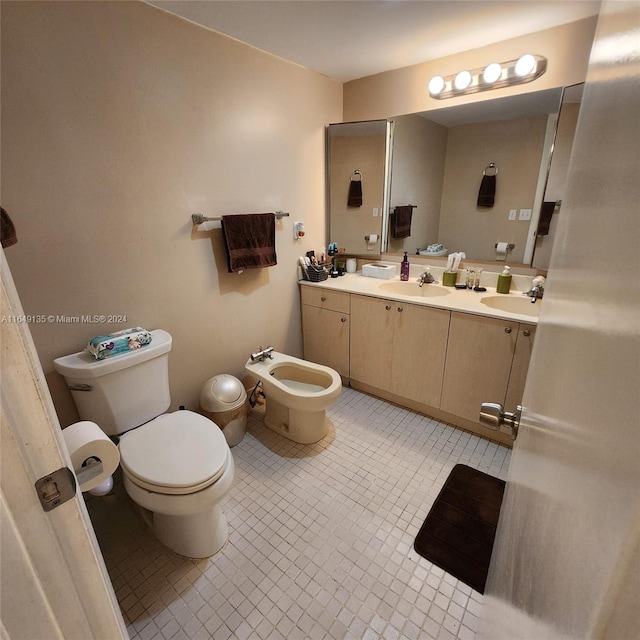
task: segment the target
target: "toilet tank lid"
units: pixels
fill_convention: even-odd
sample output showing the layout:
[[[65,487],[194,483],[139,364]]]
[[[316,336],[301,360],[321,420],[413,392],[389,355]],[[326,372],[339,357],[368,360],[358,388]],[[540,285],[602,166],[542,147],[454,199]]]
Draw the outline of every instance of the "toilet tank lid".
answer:
[[[151,330],[152,340],[150,344],[141,348],[101,360],[97,360],[90,354],[85,351],[78,352],[73,354],[55,359],[53,363],[56,371],[66,377],[80,379],[88,379],[97,378],[152,359],[170,351],[172,343],[171,335],[163,329]]]

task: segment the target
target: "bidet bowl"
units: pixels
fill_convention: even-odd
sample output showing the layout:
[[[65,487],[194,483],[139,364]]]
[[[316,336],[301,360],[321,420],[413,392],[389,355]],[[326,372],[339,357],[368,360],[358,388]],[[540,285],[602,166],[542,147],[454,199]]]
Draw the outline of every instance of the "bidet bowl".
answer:
[[[542,302],[539,300],[535,303],[531,302],[530,298],[522,296],[496,295],[494,296],[488,296],[481,298],[480,302],[490,308],[512,313],[529,316],[537,318],[539,315]]]
[[[444,287],[436,284],[425,284],[421,287],[415,282],[392,281],[382,283],[378,286],[383,292],[390,293],[394,295],[399,295],[424,298],[448,296],[451,292],[450,289]]]

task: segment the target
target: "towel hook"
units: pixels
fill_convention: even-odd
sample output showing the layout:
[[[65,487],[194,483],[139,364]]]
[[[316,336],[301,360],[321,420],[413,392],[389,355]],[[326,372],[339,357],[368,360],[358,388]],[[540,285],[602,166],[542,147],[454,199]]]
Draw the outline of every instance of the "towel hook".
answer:
[[[495,163],[491,162],[483,171],[483,175],[487,177],[487,170],[494,170],[494,174],[489,174],[494,176],[498,174],[498,169]]]
[[[351,177],[351,181],[362,181],[362,174],[360,171],[356,169],[353,173]],[[356,176],[356,178],[353,177]]]

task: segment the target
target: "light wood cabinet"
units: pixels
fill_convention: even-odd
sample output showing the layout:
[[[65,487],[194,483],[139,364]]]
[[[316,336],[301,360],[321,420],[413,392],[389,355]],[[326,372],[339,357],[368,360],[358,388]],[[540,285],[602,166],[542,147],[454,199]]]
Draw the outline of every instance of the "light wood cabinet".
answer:
[[[356,388],[392,401],[504,443],[511,442],[505,434],[493,432],[478,424],[481,402],[502,403],[506,411],[513,411],[521,403],[535,335],[536,325],[367,296],[302,285],[301,289],[304,359],[331,367]]]
[[[352,295],[351,304],[351,378],[410,400],[435,407],[439,407],[450,314],[444,310],[357,295]]]
[[[518,322],[456,312],[452,313],[440,408],[449,413],[477,423],[482,402],[496,402],[504,405],[506,410],[513,411],[521,401],[534,335],[531,325],[522,325]],[[524,337],[525,329],[530,334]],[[522,345],[517,349],[518,341]]]
[[[531,357],[536,330],[536,325],[520,323],[510,375],[504,406],[506,411],[514,412],[517,406],[522,403],[522,399]]]
[[[345,378],[349,378],[350,326],[350,295],[342,292],[335,292],[302,286],[301,291],[304,358],[309,361],[325,365],[332,368]]]

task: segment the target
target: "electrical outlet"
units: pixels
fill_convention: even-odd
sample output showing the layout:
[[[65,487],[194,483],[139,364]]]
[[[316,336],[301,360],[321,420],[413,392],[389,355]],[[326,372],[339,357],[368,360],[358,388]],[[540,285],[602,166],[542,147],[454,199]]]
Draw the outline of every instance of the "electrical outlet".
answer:
[[[374,207],[372,213],[373,217],[378,217],[379,213],[379,209]]]
[[[530,209],[520,209],[519,216],[519,220],[530,220],[531,218],[532,210]]]
[[[511,221],[515,221],[517,216],[517,210],[515,209],[511,209],[509,210],[508,219]]]

